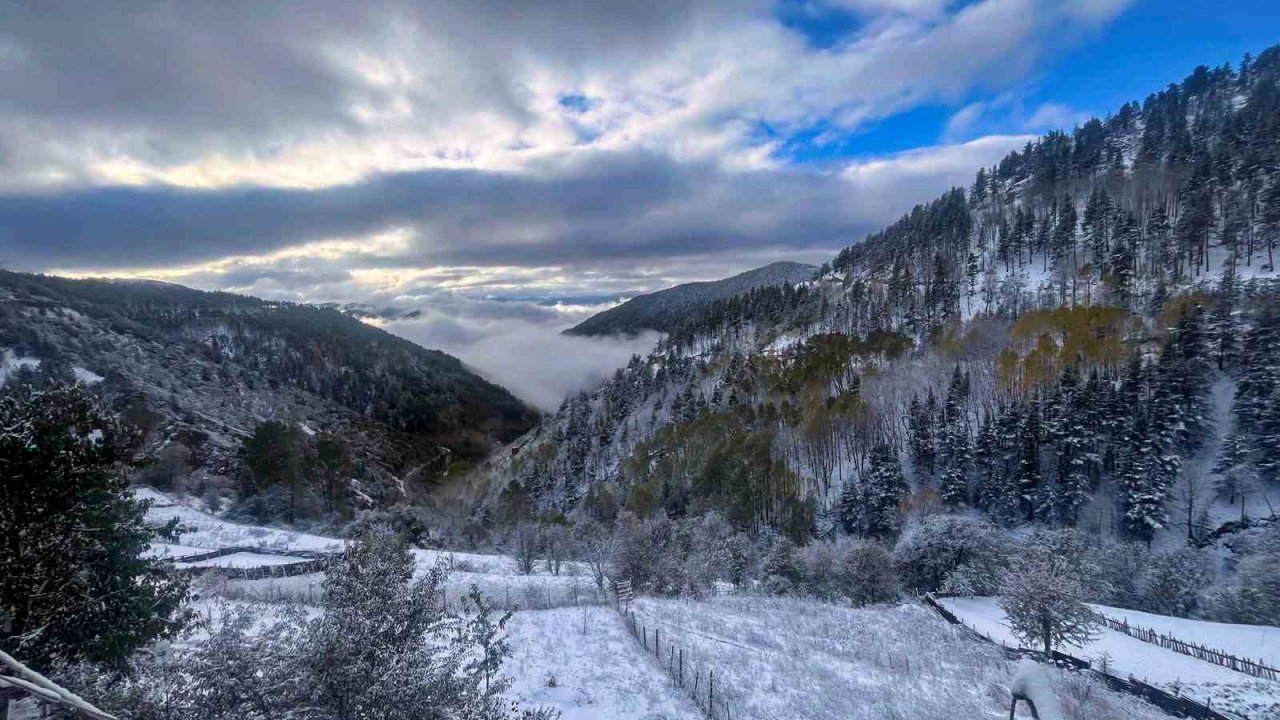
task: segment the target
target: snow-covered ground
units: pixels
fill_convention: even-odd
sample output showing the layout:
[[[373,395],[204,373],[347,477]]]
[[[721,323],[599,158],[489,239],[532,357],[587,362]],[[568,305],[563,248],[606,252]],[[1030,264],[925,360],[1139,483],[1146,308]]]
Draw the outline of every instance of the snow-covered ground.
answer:
[[[417,549],[413,550],[420,574],[440,562],[451,568],[447,592],[450,602],[460,602],[474,584],[499,608],[540,609],[598,603],[602,595],[580,563],[563,563],[559,576],[551,573],[541,563],[531,575],[520,574],[515,560],[505,555]],[[150,488],[136,488],[134,494],[154,502],[147,515],[149,522],[160,525],[175,517],[188,529],[177,544],[154,543],[149,551],[153,556],[176,558],[223,548],[259,548],[282,552],[340,552],[346,540],[282,529],[238,524],[217,517]],[[288,601],[315,601],[324,576],[315,574],[257,580],[227,580],[217,585],[216,594],[230,598],[273,602]],[[227,556],[177,565],[181,567],[214,567],[239,568],[265,567],[303,561],[305,557],[240,551]]]
[[[182,535],[180,545],[193,553],[232,547],[258,548],[282,551],[332,552],[341,550],[346,540],[285,529],[240,524],[219,518],[201,509],[185,504],[182,500],[146,487],[139,487],[134,490],[136,496],[154,502],[147,515],[148,522],[158,525],[175,518],[190,530]],[[520,576],[516,562],[508,556],[443,550],[415,549],[415,554],[419,567],[427,567],[441,560],[456,571],[487,575]],[[540,563],[532,576],[561,578],[588,573],[581,563],[564,562],[559,576],[550,575]],[[161,554],[164,550],[158,545],[153,547],[153,553]]]
[[[1242,658],[1257,660],[1274,667],[1280,667],[1280,627],[1218,623],[1159,615],[1101,605],[1093,605],[1094,609],[1112,619],[1127,622],[1131,625],[1155,630],[1181,640],[1228,652]]]
[[[1116,631],[1100,627],[1094,640],[1082,646],[1067,646],[1063,651],[1099,666],[1106,665],[1113,674],[1138,678],[1169,691],[1204,701],[1210,698],[1214,707],[1224,707],[1252,718],[1280,718],[1280,683],[1256,678],[1145,642]],[[1127,613],[1134,622],[1177,634],[1187,640],[1206,638],[1206,643],[1230,650],[1274,643],[1279,630],[1272,628],[1246,630],[1247,626],[1235,626],[1176,619],[1111,608],[1102,608],[1113,617],[1121,618],[1113,613]],[[942,598],[941,602],[967,624],[993,640],[1015,646],[1022,645],[1008,628],[1006,614],[999,606],[996,598],[979,597],[975,598]],[[1213,639],[1214,628],[1234,628],[1220,639]],[[1270,648],[1266,653],[1274,654],[1276,649]]]
[[[24,368],[37,369],[41,362],[38,358],[23,356],[19,356],[11,350],[6,349],[0,352],[0,385],[3,385],[8,379],[10,375],[15,373]]]
[[[715,670],[717,698],[724,698],[734,718],[769,720],[881,720],[887,718],[919,720],[971,720],[1007,718],[1013,667],[998,648],[980,643],[919,605],[855,609],[797,599],[729,596],[703,601],[639,599],[634,604],[637,621],[685,650],[687,663]],[[1073,720],[1113,720],[1164,717],[1160,712],[1136,699],[1110,692],[1094,681],[1053,670],[1050,674],[1067,716]]]
[[[620,616],[611,608],[600,606],[516,612],[506,627],[513,654],[504,664],[501,672],[513,682],[508,696],[527,707],[546,706],[560,710],[563,720],[690,720],[703,717],[693,703],[651,658],[646,657],[630,636]]]

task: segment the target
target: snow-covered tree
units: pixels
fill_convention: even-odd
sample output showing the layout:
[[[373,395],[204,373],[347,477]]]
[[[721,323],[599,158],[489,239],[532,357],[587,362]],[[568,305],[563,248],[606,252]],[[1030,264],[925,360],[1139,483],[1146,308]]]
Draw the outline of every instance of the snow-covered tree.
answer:
[[[1091,640],[1098,621],[1096,615],[1085,603],[1084,591],[1080,580],[1069,565],[1047,554],[1033,552],[1016,562],[1006,575],[1000,589],[999,605],[1006,612],[1011,630],[1019,639],[1042,648],[1046,655],[1065,644],[1083,644]]]
[[[993,525],[982,517],[954,514],[927,516],[905,530],[894,549],[894,557],[904,588],[914,592],[945,592],[949,594],[978,595],[990,594],[997,588],[1007,562],[1005,542]]]
[[[867,475],[864,479],[863,528],[868,535],[875,537],[886,537],[896,533],[900,520],[899,507],[909,490],[895,451],[888,444],[880,444],[872,451]]]

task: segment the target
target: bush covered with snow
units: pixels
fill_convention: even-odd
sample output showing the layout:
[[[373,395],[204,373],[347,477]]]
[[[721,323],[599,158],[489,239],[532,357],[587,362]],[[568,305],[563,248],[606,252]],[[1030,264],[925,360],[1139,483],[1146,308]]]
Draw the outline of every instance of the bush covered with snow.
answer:
[[[903,585],[908,590],[916,593],[945,591],[952,594],[973,595],[989,594],[998,584],[1007,562],[1008,540],[988,521],[977,516],[936,514],[926,516],[904,533],[894,549],[894,557]]]

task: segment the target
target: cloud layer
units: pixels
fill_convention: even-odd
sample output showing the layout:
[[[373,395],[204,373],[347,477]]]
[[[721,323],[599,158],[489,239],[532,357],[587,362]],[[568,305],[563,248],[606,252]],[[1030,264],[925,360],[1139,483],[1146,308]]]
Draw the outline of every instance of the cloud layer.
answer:
[[[542,337],[501,323],[552,327],[551,319],[508,319],[513,307],[586,306],[683,281],[723,276],[777,259],[819,261],[1027,141],[1022,133],[1074,119],[1074,110],[1054,104],[1015,113],[1017,88],[1044,60],[1107,24],[1130,0],[647,0],[540,0],[536,2],[416,0],[145,3],[121,7],[86,1],[0,5],[0,263],[15,269],[142,276],[290,299],[437,309],[436,321],[404,327],[438,347],[469,347],[482,367],[491,335]],[[927,104],[952,107],[952,121],[937,129],[938,145],[889,153],[858,139],[878,123]],[[439,308],[465,305],[470,340],[442,340]],[[583,358],[594,351],[563,348]]]

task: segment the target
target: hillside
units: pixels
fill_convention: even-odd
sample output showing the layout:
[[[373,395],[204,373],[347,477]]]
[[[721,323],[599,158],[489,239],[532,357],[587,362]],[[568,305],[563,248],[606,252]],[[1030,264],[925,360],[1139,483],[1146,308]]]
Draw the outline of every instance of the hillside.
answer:
[[[1098,537],[1179,546],[1198,541],[1230,510],[1258,513],[1256,501],[1278,497],[1280,420],[1273,394],[1280,385],[1280,293],[1274,259],[1280,230],[1280,47],[1234,66],[1198,67],[1184,81],[1067,132],[1052,132],[977,174],[971,189],[956,188],[840,253],[815,283],[763,287],[713,304],[675,328],[648,358],[639,358],[591,392],[573,397],[512,455],[491,467],[490,504],[531,496],[543,507],[587,515],[614,512],[690,514],[721,510],[742,530],[778,529],[799,540],[842,533],[893,539],[909,514],[932,508],[979,511],[1002,525],[1072,525]]]
[[[242,444],[266,421],[284,421],[300,441],[310,436],[341,438],[351,458],[378,485],[412,478],[428,482],[454,462],[478,460],[495,444],[513,439],[531,426],[536,414],[500,387],[483,380],[451,356],[417,346],[332,309],[268,301],[225,293],[208,293],[166,283],[81,280],[5,272],[0,274],[0,377],[21,374],[33,380],[75,380],[92,385],[135,431],[134,449],[138,456],[156,459],[170,482],[192,472],[212,476],[234,476]]]
[[[637,636],[606,595],[598,594],[586,563],[570,562],[556,575],[540,563],[531,574],[520,574],[516,558],[504,555],[414,549],[412,558],[420,576],[440,562],[451,569],[443,585],[447,604],[457,608],[471,586],[479,587],[496,607],[514,610],[502,636],[512,652],[500,671],[512,683],[503,694],[527,707],[545,706],[560,712],[562,720],[707,717],[708,695],[714,695],[714,716],[766,720],[907,717],[928,719],[1006,717],[1013,664],[999,649],[946,624],[935,613],[913,602],[855,608],[804,598],[780,598],[726,589],[717,596],[700,599],[639,598],[630,606]],[[233,608],[267,600],[258,610],[268,621],[294,601],[306,613],[317,613],[325,598],[324,573],[238,579],[236,574],[290,562],[284,552],[305,554],[342,549],[348,540],[234,524],[181,504],[182,499],[142,490],[154,504],[146,516],[156,526],[177,517],[189,529],[177,545],[153,546],[152,550],[183,567],[221,567],[221,571],[204,570],[192,609],[213,626]],[[1069,717],[1084,720],[1146,720],[1165,716],[1137,699],[1114,692],[1090,676],[1053,669],[1049,675]],[[183,562],[181,556],[246,545],[260,550],[259,554],[239,553],[207,561]],[[198,648],[199,637],[187,637],[181,643]],[[714,691],[707,691],[708,669],[714,673]]]
[[[633,334],[646,330],[669,332],[684,322],[698,315],[714,302],[738,296],[759,288],[801,283],[813,279],[819,268],[795,262],[777,262],[772,264],[717,281],[687,283],[656,292],[635,297],[615,307],[597,314],[568,330],[565,334],[587,336],[623,334]]]

